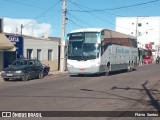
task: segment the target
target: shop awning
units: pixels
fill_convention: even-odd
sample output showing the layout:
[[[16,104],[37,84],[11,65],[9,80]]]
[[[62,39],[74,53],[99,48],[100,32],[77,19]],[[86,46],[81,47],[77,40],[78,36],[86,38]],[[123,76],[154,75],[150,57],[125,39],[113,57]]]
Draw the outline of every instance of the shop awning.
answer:
[[[11,42],[10,41],[4,34],[0,33],[0,51],[15,51],[16,49],[13,43]]]

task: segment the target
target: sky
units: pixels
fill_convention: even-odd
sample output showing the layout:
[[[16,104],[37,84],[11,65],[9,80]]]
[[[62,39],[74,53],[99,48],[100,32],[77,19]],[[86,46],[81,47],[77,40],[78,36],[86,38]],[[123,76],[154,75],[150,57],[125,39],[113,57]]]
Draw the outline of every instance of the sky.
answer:
[[[116,17],[125,17],[148,16],[160,16],[160,0],[66,0],[66,11],[67,9],[66,15],[67,19],[66,24],[66,34],[75,29],[84,28],[107,28],[115,30],[116,26]],[[23,29],[22,34],[38,37],[44,36],[61,37],[62,11],[62,0],[0,0],[0,18],[4,18],[4,32],[13,33],[20,33],[21,29],[20,28],[21,24],[23,24]]]

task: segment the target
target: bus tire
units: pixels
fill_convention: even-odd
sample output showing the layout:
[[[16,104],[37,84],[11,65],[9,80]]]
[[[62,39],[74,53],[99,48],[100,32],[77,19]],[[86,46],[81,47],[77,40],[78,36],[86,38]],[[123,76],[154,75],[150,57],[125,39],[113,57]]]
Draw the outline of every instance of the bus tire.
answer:
[[[132,70],[130,61],[129,61],[127,69],[128,72],[131,72]]]
[[[135,65],[133,61],[132,60],[132,64],[131,68],[132,66],[132,71],[136,70],[135,69]]]
[[[107,65],[106,72],[105,71],[105,76],[109,76],[110,74],[110,67],[111,66]]]
[[[131,72],[132,70],[130,66],[129,66],[128,65],[128,70],[126,71]]]
[[[130,64],[127,69],[128,72],[132,72],[132,68]]]

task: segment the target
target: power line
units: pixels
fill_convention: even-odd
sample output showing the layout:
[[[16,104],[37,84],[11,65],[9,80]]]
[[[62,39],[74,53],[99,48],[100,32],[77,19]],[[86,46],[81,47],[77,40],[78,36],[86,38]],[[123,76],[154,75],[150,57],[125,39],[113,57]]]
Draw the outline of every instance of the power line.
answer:
[[[160,1],[160,0],[154,0],[146,2],[136,4],[128,5],[114,8],[107,8],[99,10],[94,9],[88,10],[90,11],[82,10],[69,10],[67,11],[81,12],[100,12],[104,11],[113,10],[126,9],[127,8],[140,6],[144,5],[149,4]],[[82,4],[81,6],[83,6]],[[70,0],[70,2],[71,2],[71,1]],[[79,5],[80,5],[80,4],[79,3]]]
[[[131,5],[124,6],[115,8],[108,9],[104,9],[100,11],[111,10],[123,9],[127,8],[140,6],[152,3],[160,1],[160,0],[152,0],[152,1],[140,3]]]
[[[28,23],[24,25],[24,27],[33,22],[34,20],[34,19],[38,19],[39,18],[45,14],[49,11],[54,7],[58,5],[61,1],[58,1],[55,5],[50,7],[41,13],[33,19],[33,20]]]
[[[107,8],[99,10],[94,9],[88,10],[90,11],[82,10],[67,10],[69,11],[82,12],[100,12],[104,11],[113,10],[126,9],[127,8],[140,6],[144,5],[149,4],[160,1],[160,0],[154,0],[150,1],[141,3],[135,4],[124,6],[113,8]],[[71,1],[70,0],[70,2],[71,2]],[[82,6],[82,5],[81,4],[81,6]]]
[[[5,1],[13,3],[13,4],[17,4],[30,7],[34,8],[43,9],[47,9],[45,8],[44,8],[30,4],[28,4],[20,2],[13,0],[15,1],[9,0],[3,0]]]
[[[84,28],[84,27],[78,24],[72,20],[70,19],[68,19],[69,21],[78,26],[82,28]]]
[[[117,27],[129,30],[134,30],[129,28],[128,28],[117,25],[114,23],[107,21],[107,20],[97,16],[91,12],[90,11],[94,9],[87,7],[86,6],[75,3],[72,4],[81,9],[81,11],[85,11],[85,13],[91,14],[93,16],[101,20],[110,24],[114,26],[118,26]],[[146,4],[148,4],[152,2],[160,1],[160,0],[153,0],[155,1],[146,2]],[[145,19],[147,18],[143,17],[139,20]],[[128,17],[126,16],[122,16],[118,15],[121,17]],[[117,15],[114,14],[110,14],[115,16]],[[83,9],[86,8],[90,10]],[[100,12],[103,13],[101,12],[105,13],[105,11]],[[73,2],[71,1],[69,0],[69,2]],[[141,4],[142,4],[142,3],[141,2]],[[143,2],[143,4],[144,4],[144,3]],[[83,7],[83,8],[82,9],[82,7]],[[107,12],[107,14],[108,14],[108,13]]]
[[[67,13],[68,15],[77,20],[88,26],[88,25],[91,26],[93,26],[87,23],[81,19],[68,12]]]
[[[86,10],[83,8],[79,4],[75,3],[72,4],[74,5],[80,9],[87,12],[85,12],[101,20],[101,21],[106,22],[112,25],[115,26],[115,24],[106,20],[106,19],[103,19],[104,18],[99,17],[92,13],[92,12],[89,12],[89,10]],[[127,30],[133,30],[128,28],[122,27],[122,26],[118,26],[117,24],[116,26],[124,29],[127,29]],[[88,7],[86,7],[87,9]],[[69,0],[71,2],[71,1]],[[83,6],[84,7],[84,6]]]
[[[71,3],[67,6],[66,4],[66,10],[67,8],[68,7],[73,3],[69,2]],[[72,1],[75,2],[77,0]]]

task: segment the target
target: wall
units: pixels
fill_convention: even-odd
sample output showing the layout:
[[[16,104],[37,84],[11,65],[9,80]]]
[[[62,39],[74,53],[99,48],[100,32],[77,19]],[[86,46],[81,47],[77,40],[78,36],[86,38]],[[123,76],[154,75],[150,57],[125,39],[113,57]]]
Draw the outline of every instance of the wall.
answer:
[[[3,51],[0,51],[0,71],[2,71],[3,67]]]
[[[24,37],[24,57],[27,57],[27,49],[33,49],[32,59],[33,58],[37,58],[37,49],[41,49],[41,58],[40,62],[41,61],[45,64],[50,66],[50,70],[53,71],[58,70],[58,42],[56,42],[49,40],[34,38],[28,38]],[[48,61],[48,50],[52,50],[53,51],[52,54],[52,60]]]
[[[58,60],[49,61],[47,60],[42,60],[42,64],[43,63],[46,65],[50,66],[50,71],[57,71],[58,69]]]

